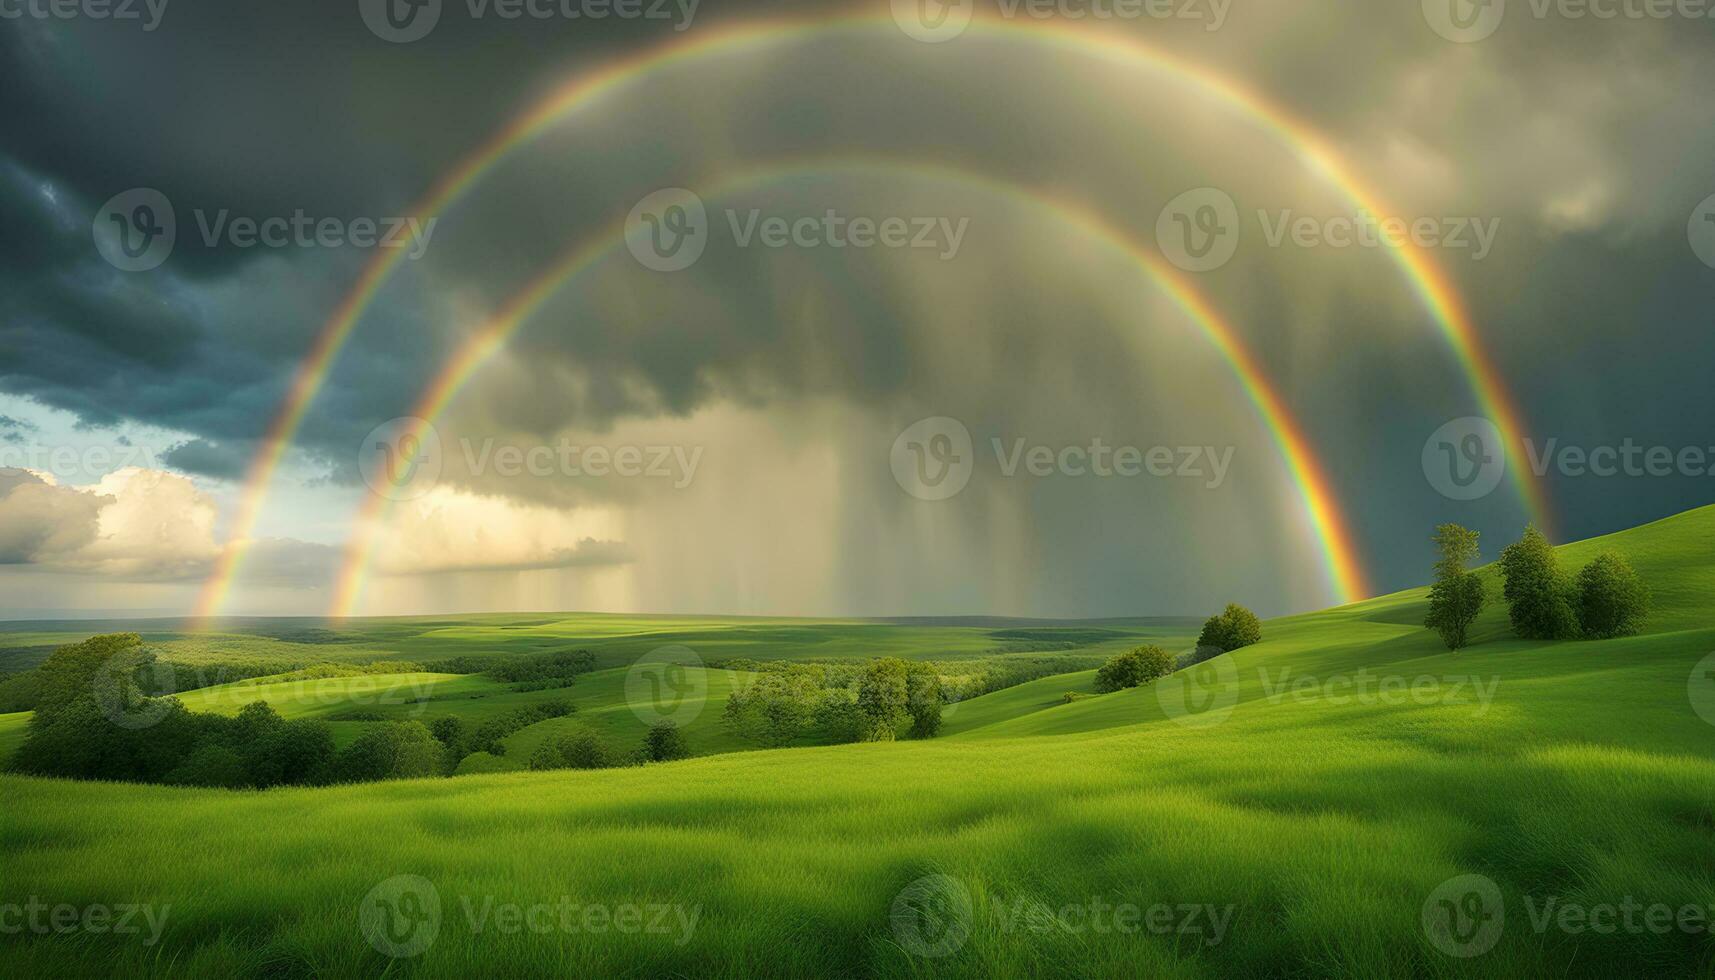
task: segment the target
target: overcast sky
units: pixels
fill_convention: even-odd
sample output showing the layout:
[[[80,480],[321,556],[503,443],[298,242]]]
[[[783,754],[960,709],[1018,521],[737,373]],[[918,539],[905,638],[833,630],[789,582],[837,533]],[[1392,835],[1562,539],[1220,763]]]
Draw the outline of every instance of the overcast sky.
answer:
[[[886,4],[643,4],[644,17],[568,17],[580,4],[537,5],[541,18],[447,0],[425,35],[408,41],[359,0],[270,5],[160,0],[127,20],[0,4],[0,617],[103,611],[185,613],[229,540],[243,475],[313,341],[395,225],[447,172],[558,86],[629,57],[697,42],[762,18],[873,14],[867,26],[708,49],[623,82],[499,160],[455,205],[391,232],[406,255],[357,324],[284,455],[226,613],[323,614],[365,506],[378,426],[408,413],[461,341],[575,246],[592,255],[478,371],[439,419],[435,477],[385,512],[360,613],[532,609],[841,615],[985,613],[1042,616],[1200,614],[1236,599],[1270,614],[1321,607],[1339,598],[1292,472],[1227,357],[1084,213],[1134,242],[1219,310],[1309,439],[1376,592],[1424,581],[1432,527],[1450,519],[1479,529],[1489,558],[1530,518],[1508,483],[1476,497],[1425,470],[1438,428],[1486,409],[1389,247],[1340,246],[1353,203],[1265,126],[1184,79],[1002,30],[925,43]],[[1173,5],[1186,16],[1067,18],[1090,5],[1070,0],[1043,25],[1135,39],[1279,107],[1310,130],[1400,218],[1424,228],[1428,257],[1457,289],[1522,416],[1526,445],[1502,447],[1514,468],[1550,451],[1543,484],[1562,541],[1618,530],[1712,501],[1715,301],[1715,20],[1682,16],[1596,20],[1519,2],[1461,35],[1428,4],[1263,0]],[[707,220],[688,268],[638,257],[677,233],[680,211],[644,200],[667,187],[696,190]],[[1233,254],[1211,269],[1168,238],[1234,218]],[[1636,445],[1637,473],[1594,476],[1576,456]],[[130,256],[125,244],[159,241],[162,200],[171,207],[171,250]],[[940,478],[961,433],[957,494]],[[1175,220],[1183,193],[1217,190]],[[272,218],[278,244],[250,240]]]

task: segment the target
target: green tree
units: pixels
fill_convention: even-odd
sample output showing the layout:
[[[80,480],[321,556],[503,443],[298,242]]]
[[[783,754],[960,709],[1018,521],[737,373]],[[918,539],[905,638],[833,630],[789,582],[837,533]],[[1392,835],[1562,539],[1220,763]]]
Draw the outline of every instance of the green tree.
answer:
[[[1440,557],[1435,566],[1436,578],[1431,588],[1429,599],[1430,606],[1425,625],[1438,632],[1449,650],[1458,650],[1467,645],[1469,628],[1485,604],[1486,596],[1481,579],[1466,567],[1479,555],[1478,532],[1448,522],[1437,527],[1434,539]]]
[[[1176,666],[1176,657],[1157,645],[1145,645],[1114,656],[1097,669],[1096,692],[1106,693],[1142,685],[1173,672]]]
[[[1577,580],[1577,611],[1580,624],[1585,635],[1592,638],[1603,639],[1637,634],[1647,617],[1650,601],[1649,591],[1624,556],[1609,552],[1600,555],[1580,571]]]
[[[645,758],[654,762],[670,761],[689,757],[690,749],[680,728],[668,722],[660,722],[651,727],[644,737],[643,752]]]
[[[366,732],[339,754],[333,768],[335,779],[342,782],[360,782],[429,776],[441,769],[442,747],[433,737],[428,728],[418,721],[380,723]]]
[[[1207,620],[1199,636],[1198,645],[1217,648],[1224,653],[1260,642],[1262,637],[1261,624],[1257,616],[1246,608],[1235,603],[1229,603],[1223,612]]]
[[[1503,594],[1509,608],[1509,617],[1514,634],[1524,639],[1550,640],[1567,639],[1578,635],[1579,629],[1571,598],[1572,589],[1559,572],[1555,552],[1545,537],[1533,526],[1528,526],[1520,540],[1504,549],[1499,562],[1504,581]]]
[[[897,730],[908,716],[908,664],[899,658],[882,658],[869,664],[859,679],[856,701],[857,707],[865,722],[861,738],[866,741],[892,741],[896,736]]]
[[[912,667],[907,678],[907,710],[911,718],[909,737],[916,739],[934,738],[939,732],[942,724],[942,709],[944,698],[940,676],[935,669],[926,665],[919,664]]]

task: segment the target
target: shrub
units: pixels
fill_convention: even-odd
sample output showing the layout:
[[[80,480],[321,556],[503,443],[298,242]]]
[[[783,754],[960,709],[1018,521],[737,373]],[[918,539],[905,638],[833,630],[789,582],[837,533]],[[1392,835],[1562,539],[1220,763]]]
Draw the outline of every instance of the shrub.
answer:
[[[1139,686],[1171,673],[1176,667],[1176,657],[1159,646],[1147,645],[1113,656],[1097,670],[1096,689],[1098,693],[1106,693]]]
[[[338,755],[333,765],[333,778],[340,782],[359,782],[421,777],[435,774],[442,765],[441,747],[427,728],[418,721],[383,723],[365,733]]]
[[[533,770],[608,768],[619,764],[618,757],[595,732],[581,728],[558,739],[545,742],[532,755],[528,766]]]
[[[1467,564],[1478,556],[1478,533],[1449,522],[1438,527],[1434,538],[1440,557],[1436,565],[1436,579],[1429,594],[1429,612],[1425,621],[1426,626],[1437,631],[1449,650],[1459,650],[1467,644],[1469,627],[1480,612],[1486,600],[1483,584],[1478,576],[1467,570]]]
[[[1063,694],[1061,701],[1062,704],[1068,704],[1083,700],[1090,699],[1092,695],[1085,693],[1068,691]]]
[[[680,728],[670,723],[660,722],[650,728],[643,739],[643,755],[649,761],[659,762],[687,758],[690,754],[690,749]]]
[[[1227,652],[1217,646],[1209,645],[1198,645],[1192,650],[1180,655],[1176,663],[1176,669],[1181,669],[1203,663]]]
[[[1638,632],[1647,617],[1650,597],[1647,589],[1624,556],[1613,553],[1603,553],[1582,569],[1577,578],[1577,611],[1579,622],[1586,637],[1601,639],[1632,635]]]
[[[1554,640],[1571,638],[1578,635],[1579,629],[1572,599],[1572,589],[1559,572],[1555,553],[1548,541],[1534,526],[1528,526],[1520,540],[1503,550],[1499,563],[1504,580],[1503,595],[1509,607],[1509,618],[1514,634],[1525,639]]]
[[[1246,608],[1235,603],[1229,603],[1223,612],[1207,620],[1198,639],[1198,645],[1218,647],[1222,652],[1227,652],[1260,642],[1262,637],[1260,621],[1256,615]]]

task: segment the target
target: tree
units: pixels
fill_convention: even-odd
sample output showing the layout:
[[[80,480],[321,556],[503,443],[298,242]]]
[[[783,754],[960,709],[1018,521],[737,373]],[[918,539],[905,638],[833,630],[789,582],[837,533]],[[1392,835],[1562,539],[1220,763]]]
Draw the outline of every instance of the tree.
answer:
[[[813,676],[800,672],[773,672],[760,675],[746,687],[730,694],[723,714],[723,721],[734,734],[767,747],[782,747],[798,739],[808,727],[814,714],[817,694]]]
[[[1448,522],[1437,527],[1434,539],[1440,557],[1435,566],[1436,579],[1430,590],[1430,606],[1425,625],[1438,632],[1449,650],[1458,650],[1467,645],[1469,628],[1485,604],[1486,596],[1481,579],[1466,566],[1479,555],[1478,532]]]
[[[690,755],[690,749],[680,728],[670,723],[660,722],[651,727],[644,737],[643,746],[644,757],[649,761],[660,762],[685,758]]]
[[[381,723],[363,734],[340,754],[334,764],[334,779],[343,782],[358,782],[427,776],[435,774],[441,766],[441,746],[433,737],[428,728],[418,721]]]
[[[1603,639],[1636,634],[1647,617],[1650,601],[1649,591],[1624,556],[1610,552],[1601,554],[1581,570],[1577,579],[1577,615],[1584,634],[1590,638]]]
[[[904,660],[896,658],[882,658],[869,664],[859,680],[856,703],[865,723],[861,738],[866,741],[890,741],[894,739],[898,728],[908,716],[908,667]]]
[[[1574,637],[1580,632],[1570,596],[1572,590],[1559,573],[1554,550],[1545,537],[1533,525],[1528,527],[1519,541],[1503,550],[1499,563],[1504,580],[1503,595],[1509,606],[1509,617],[1514,634],[1524,639],[1555,640]]]
[[[913,666],[907,677],[907,709],[912,721],[909,737],[916,739],[933,738],[938,734],[942,723],[942,707],[944,699],[940,677],[934,668],[927,665],[918,664]]]
[[[1176,657],[1159,646],[1147,645],[1113,656],[1098,669],[1096,683],[1097,693],[1106,693],[1139,686],[1171,673],[1176,667]]]
[[[1223,612],[1207,620],[1199,637],[1198,646],[1210,646],[1228,652],[1260,642],[1262,638],[1261,624],[1257,616],[1249,610],[1235,603],[1229,603]]]

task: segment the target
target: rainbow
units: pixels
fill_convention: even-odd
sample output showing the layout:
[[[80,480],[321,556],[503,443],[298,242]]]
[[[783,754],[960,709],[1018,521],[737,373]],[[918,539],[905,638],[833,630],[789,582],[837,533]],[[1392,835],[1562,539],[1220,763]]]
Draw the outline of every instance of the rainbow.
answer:
[[[756,21],[686,37],[570,80],[498,132],[439,180],[411,211],[420,218],[437,215],[453,206],[497,163],[571,113],[599,104],[602,99],[658,70],[704,58],[737,56],[802,39],[848,31],[898,32],[890,14],[874,13],[817,20]],[[1053,21],[1014,21],[985,13],[974,16],[967,34],[1058,48],[1121,65],[1165,74],[1244,114],[1294,152],[1303,163],[1338,187],[1356,207],[1378,214],[1393,214],[1307,128],[1281,109],[1207,69],[1179,59],[1132,38],[1105,34]],[[194,615],[203,620],[220,610],[239,570],[276,471],[343,344],[403,257],[399,250],[378,250],[350,293],[324,325],[297,374],[247,473],[227,545],[202,591]],[[1445,336],[1482,409],[1496,425],[1507,445],[1522,446],[1522,417],[1457,293],[1423,248],[1409,243],[1389,251]],[[1549,509],[1541,488],[1522,466],[1509,468],[1525,508],[1538,526],[1550,526]]]
[[[1214,345],[1230,366],[1281,453],[1292,480],[1299,491],[1314,534],[1325,557],[1329,587],[1340,603],[1354,602],[1371,594],[1351,532],[1343,519],[1330,484],[1305,433],[1238,333],[1183,277],[1136,245],[1122,232],[1076,204],[1042,195],[1020,186],[961,170],[915,163],[845,160],[798,162],[738,174],[707,190],[714,197],[795,177],[840,174],[935,179],[981,189],[1041,211],[1123,254],[1153,283],[1161,288]],[[573,247],[473,333],[425,389],[410,414],[409,433],[421,438],[444,413],[472,378],[549,299],[603,257],[615,251],[625,231],[622,224],[593,240]],[[390,514],[392,497],[375,492],[366,501],[339,575],[330,615],[339,619],[352,615],[360,599],[374,559],[379,530]]]

